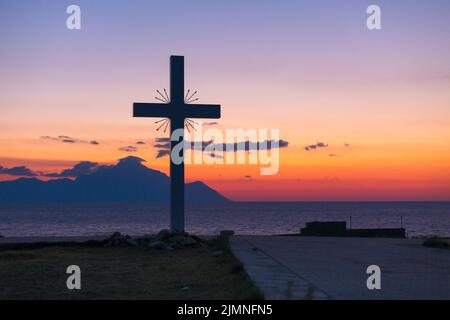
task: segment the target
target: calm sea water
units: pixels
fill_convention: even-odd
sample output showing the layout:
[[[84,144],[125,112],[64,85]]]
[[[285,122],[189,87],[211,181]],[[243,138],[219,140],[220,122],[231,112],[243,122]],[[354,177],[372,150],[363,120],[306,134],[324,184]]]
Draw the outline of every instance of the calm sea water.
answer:
[[[216,234],[223,229],[232,229],[238,234],[272,234],[295,233],[308,221],[346,220],[350,225],[350,216],[353,228],[398,227],[402,224],[407,230],[409,236],[429,235],[450,236],[450,202],[306,202],[284,203],[260,203],[234,203],[217,206],[206,205],[198,206],[187,206],[186,211],[186,221],[187,231],[199,234]],[[152,233],[169,226],[169,210],[168,206],[141,204],[120,205],[104,204],[96,204],[58,205],[0,205],[0,233],[6,236],[29,236],[102,235],[117,231],[134,235]]]

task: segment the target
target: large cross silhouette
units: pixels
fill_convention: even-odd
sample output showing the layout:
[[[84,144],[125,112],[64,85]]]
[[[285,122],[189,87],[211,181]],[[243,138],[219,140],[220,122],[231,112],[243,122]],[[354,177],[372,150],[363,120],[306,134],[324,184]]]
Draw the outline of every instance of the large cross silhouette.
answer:
[[[179,154],[181,158],[181,163],[177,164],[174,160],[171,152],[170,170],[171,212],[171,228],[172,232],[184,232],[185,227],[184,208],[184,155],[183,151],[184,145],[184,124],[186,118],[220,118],[220,105],[191,104],[185,103],[184,84],[184,56],[170,56],[170,101],[167,103],[133,103],[133,117],[151,117],[168,118],[170,122],[171,150],[179,143],[182,143],[182,148]],[[174,140],[173,132],[178,129],[182,129],[178,139]]]

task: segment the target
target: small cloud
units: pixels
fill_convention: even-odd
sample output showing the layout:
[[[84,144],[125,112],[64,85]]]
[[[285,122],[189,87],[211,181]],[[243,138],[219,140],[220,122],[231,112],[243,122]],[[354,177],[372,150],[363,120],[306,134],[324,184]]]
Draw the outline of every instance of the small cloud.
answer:
[[[147,144],[143,141],[138,141],[134,144],[139,145],[144,145]]]
[[[159,143],[154,145],[155,148],[164,149],[169,149],[170,147],[170,143]]]
[[[118,149],[119,151],[128,152],[134,152],[138,151],[138,148],[134,146],[124,146],[126,147],[121,147]]]
[[[158,150],[158,152],[156,156],[156,158],[160,158],[165,156],[169,156],[170,154],[170,150]]]
[[[41,139],[44,139],[56,141],[66,143],[72,143],[81,142],[81,140],[64,135],[62,135],[54,137],[50,136],[42,136]]]
[[[1,166],[0,167],[0,174],[10,175],[15,176],[20,176],[33,177],[37,176],[37,173],[34,172],[25,166],[20,166],[9,168],[5,168]]]
[[[202,125],[205,126],[214,126],[220,124],[217,122],[202,122]]]
[[[327,156],[331,157],[340,157],[340,155],[332,153]]]
[[[319,148],[324,148],[328,147],[328,144],[321,142],[317,142],[316,144],[312,144],[304,147],[304,150],[307,151],[315,150]]]
[[[210,158],[215,158],[222,159],[223,157],[224,156],[219,154],[213,153],[209,153],[208,156],[212,157]]]
[[[282,148],[288,147],[289,143],[288,141],[281,139],[279,141],[279,147]]]
[[[350,147],[350,144],[346,143],[343,145],[346,147]]]
[[[252,176],[250,175],[245,175],[244,178],[249,181],[252,180]]]
[[[51,136],[41,136],[41,139],[50,140],[63,143],[75,144],[76,143],[82,143],[94,145],[99,145],[99,142],[95,140],[93,140],[87,141],[76,138],[71,137],[66,135],[60,135],[55,137]]]

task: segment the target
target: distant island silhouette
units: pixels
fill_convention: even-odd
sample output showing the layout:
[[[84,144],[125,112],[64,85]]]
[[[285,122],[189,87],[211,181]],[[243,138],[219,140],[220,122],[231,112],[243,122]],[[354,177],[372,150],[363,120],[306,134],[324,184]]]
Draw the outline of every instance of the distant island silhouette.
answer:
[[[116,165],[101,166],[92,173],[80,176],[73,180],[67,178],[44,181],[34,178],[21,178],[11,181],[0,182],[0,203],[35,203],[100,202],[124,203],[129,202],[170,203],[170,181],[167,175],[159,171],[147,167],[142,164],[145,160],[134,156],[130,156],[119,160]],[[185,184],[186,192],[186,203],[223,203],[231,201],[200,181]]]

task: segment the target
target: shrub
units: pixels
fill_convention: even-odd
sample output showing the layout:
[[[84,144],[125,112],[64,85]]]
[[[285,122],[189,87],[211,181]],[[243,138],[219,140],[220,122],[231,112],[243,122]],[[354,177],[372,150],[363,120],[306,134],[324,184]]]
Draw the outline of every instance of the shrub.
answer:
[[[450,248],[450,244],[445,240],[441,239],[437,237],[432,237],[425,240],[422,245],[426,247],[441,248]]]

